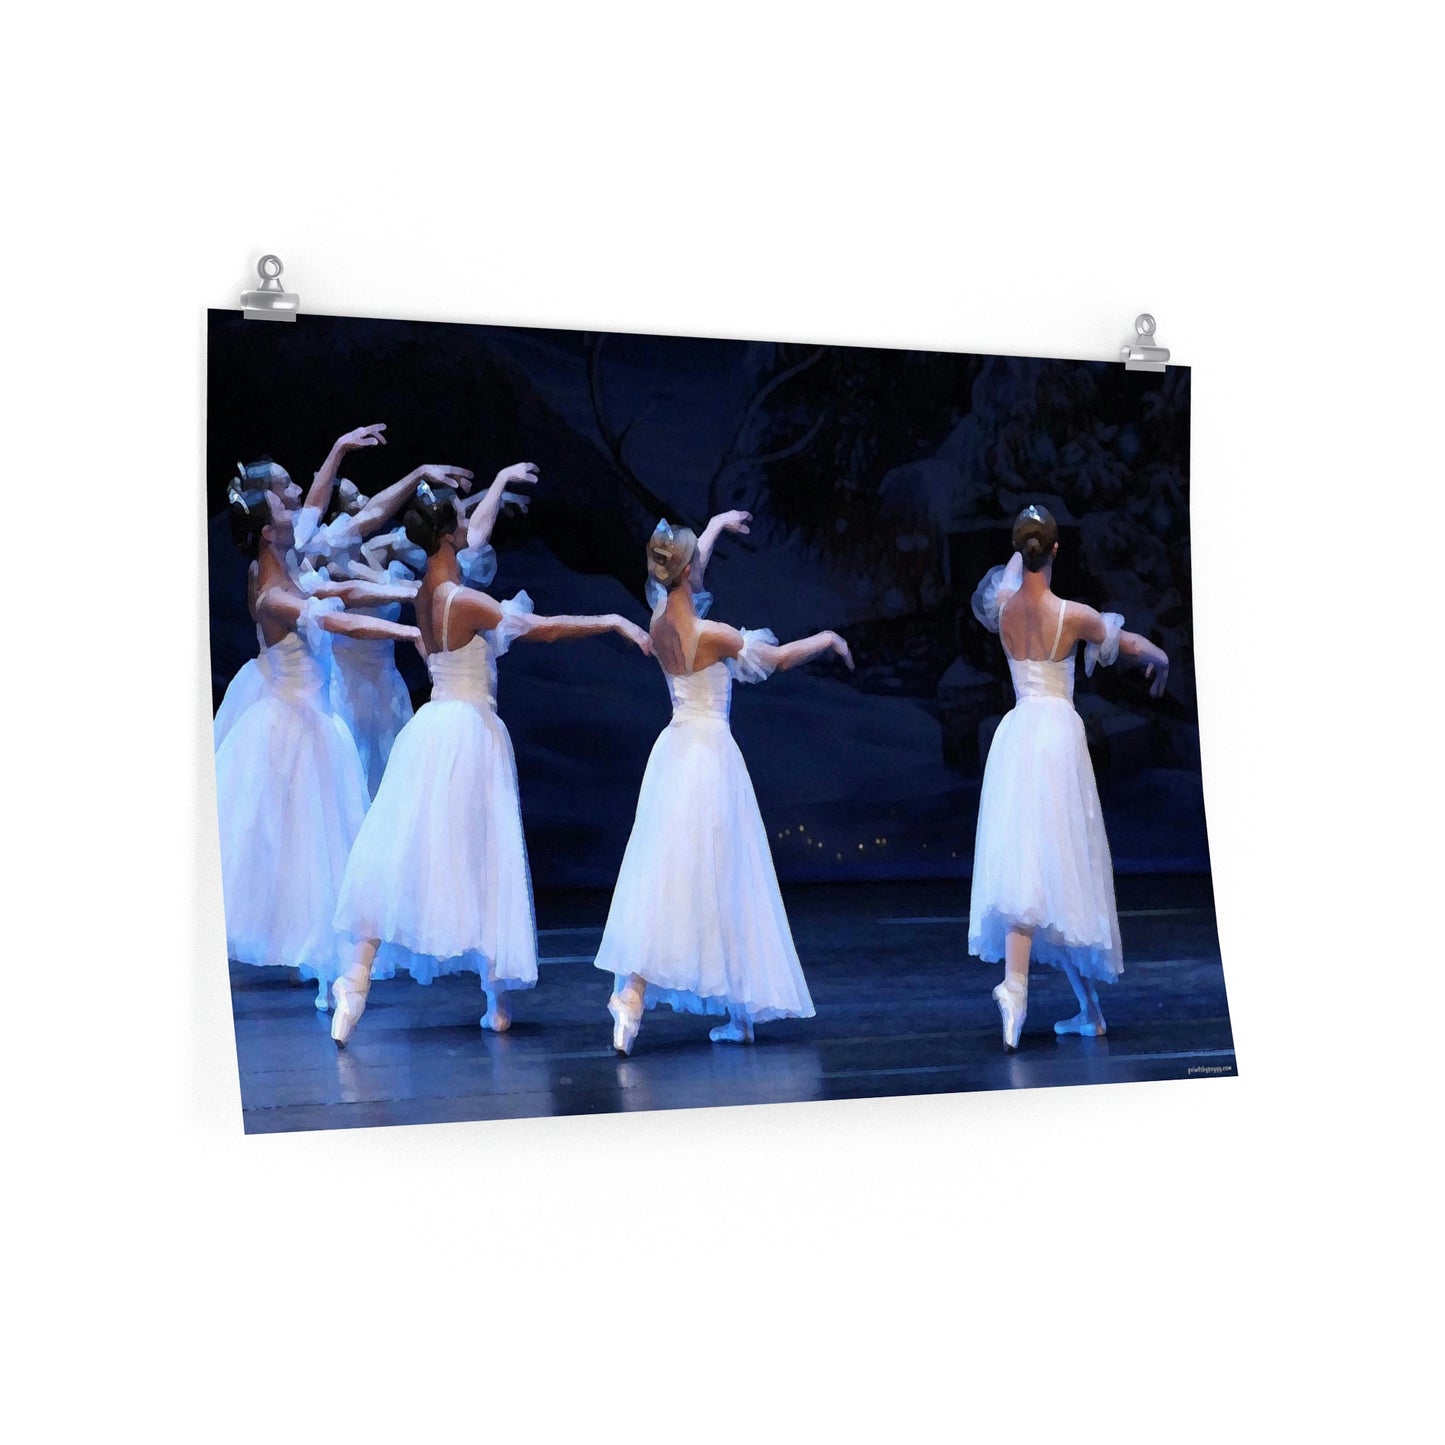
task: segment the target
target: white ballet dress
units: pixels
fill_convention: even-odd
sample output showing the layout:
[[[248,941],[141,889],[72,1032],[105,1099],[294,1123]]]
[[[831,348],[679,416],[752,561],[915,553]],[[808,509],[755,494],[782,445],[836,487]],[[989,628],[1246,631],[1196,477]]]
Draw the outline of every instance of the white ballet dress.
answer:
[[[395,741],[413,714],[410,695],[396,664],[395,643],[389,640],[339,637],[334,640],[331,692],[332,708],[350,730],[366,771],[369,795],[376,796]],[[399,603],[373,607],[349,608],[350,614],[399,622],[401,611]]]
[[[1005,649],[1017,702],[1000,722],[991,743],[981,789],[972,880],[968,946],[971,953],[988,962],[1004,961],[1006,936],[1011,929],[1033,929],[1031,959],[1056,967],[1071,964],[1082,976],[1112,983],[1123,969],[1111,857],[1083,723],[1073,705],[1075,670],[1074,652],[1057,657],[1066,605],[1061,599],[1053,646],[1048,659],[1016,660]],[[1001,612],[1021,584],[1021,558],[991,571],[973,597],[974,612],[987,628],[1001,634]],[[1086,648],[1086,672],[1115,660],[1123,617],[1106,613],[1107,641]]]
[[[232,728],[248,707],[262,695],[266,687],[267,649],[259,624],[256,630],[258,642],[258,656],[247,661],[236,673],[227,687],[220,706],[213,720],[213,745],[217,751]]]
[[[452,589],[443,608],[442,649],[427,658],[433,693],[397,736],[383,779],[352,850],[334,915],[337,930],[351,939],[380,941],[371,976],[386,979],[402,968],[424,985],[443,973],[476,972],[488,988],[521,989],[537,983],[537,948],[531,885],[523,834],[515,760],[510,738],[496,711],[497,660],[523,630],[532,605],[525,592],[503,603],[500,625],[455,650],[447,649],[449,614],[459,588]]]
[[[335,638],[330,682],[332,707],[351,732],[367,774],[369,796],[376,796],[395,739],[413,714],[411,697],[395,661],[395,643],[386,639]],[[350,563],[360,558],[363,542],[350,515],[342,515],[322,527],[315,508],[302,508],[297,520],[297,552],[315,564],[322,561],[329,563],[334,576],[346,577]],[[354,615],[397,622],[401,616],[399,603],[370,607],[354,607],[348,610]],[[391,582],[410,577],[407,569],[395,561],[386,569]],[[326,573],[312,572],[317,581],[326,580]],[[398,533],[377,540],[387,544]],[[305,591],[307,583],[304,577],[300,584]],[[398,536],[405,543],[404,530]]]
[[[326,646],[329,635],[317,623],[322,613],[341,609],[339,600],[309,599],[297,628],[263,651],[256,674],[262,684],[256,697],[230,726],[215,756],[225,915],[229,957],[248,964],[294,966],[305,976],[332,980],[344,964],[343,950],[331,922],[338,888],[367,804],[365,776],[353,739],[329,705]]]
[[[741,655],[681,676],[665,674],[673,708],[672,719],[653,747],[642,781],[633,829],[624,855],[595,965],[615,977],[617,988],[634,972],[647,981],[646,1007],[664,1003],[679,1011],[716,1014],[739,1008],[754,1022],[787,1017],[812,1017],[815,1011],[790,931],[753,786],[729,725],[732,682],[761,682],[772,672],[758,654],[760,644],[777,644],[771,631],[745,631]]]

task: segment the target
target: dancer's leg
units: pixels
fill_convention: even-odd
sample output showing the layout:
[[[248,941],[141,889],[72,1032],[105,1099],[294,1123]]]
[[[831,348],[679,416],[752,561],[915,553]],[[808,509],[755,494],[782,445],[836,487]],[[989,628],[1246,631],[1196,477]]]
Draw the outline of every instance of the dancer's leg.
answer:
[[[317,991],[315,999],[315,1007],[318,1011],[325,1012],[330,1008],[328,984],[324,976],[317,976]]]
[[[646,980],[634,973],[625,977],[617,976],[615,989],[608,1003],[608,1010],[614,1021],[613,1039],[614,1047],[619,1053],[630,1054],[641,1025],[644,1008]]]
[[[1029,959],[1031,951],[1032,929],[1009,929],[1005,942],[1005,978],[993,991],[993,997],[999,1007],[1002,1020],[1004,1047],[1012,1052],[1017,1047],[1027,1009]]]
[[[338,1046],[344,1046],[354,1030],[364,1010],[369,990],[372,964],[378,945],[377,939],[363,941],[357,945],[351,965],[337,978],[332,991],[336,1006],[331,1033]]]
[[[1061,1035],[1076,1034],[1086,1036],[1100,1036],[1106,1034],[1106,1026],[1094,982],[1081,976],[1076,968],[1066,961],[1062,966],[1081,1009],[1075,1017],[1057,1022],[1054,1027],[1055,1033]]]
[[[483,1029],[500,1033],[509,1030],[511,1022],[511,1012],[505,984],[494,980],[484,984],[488,1006],[486,1012],[479,1022]]]
[[[1011,929],[1006,936],[1005,947],[1005,981],[1023,991],[1027,996],[1029,965],[1031,952],[1032,930]]]
[[[709,1036],[713,1042],[727,1042],[750,1043],[754,1040],[753,1025],[747,1013],[740,1005],[728,1004],[728,1022],[712,1029]]]

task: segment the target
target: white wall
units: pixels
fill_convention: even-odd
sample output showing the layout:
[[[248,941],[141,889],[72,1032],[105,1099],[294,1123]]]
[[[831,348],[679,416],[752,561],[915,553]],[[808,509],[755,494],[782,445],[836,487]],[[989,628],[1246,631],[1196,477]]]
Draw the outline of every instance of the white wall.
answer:
[[[508,1427],[513,1438],[1035,1439],[1366,1438],[1407,1424],[1420,1388],[1410,1290],[1432,1258],[1420,1174],[1434,1049],[1438,835],[1412,841],[1437,806],[1439,606],[1399,583],[1402,543],[1432,536],[1438,505],[1438,257],[1424,211],[1439,182],[1430,51],[1401,8],[1169,7],[805,7],[289,6],[271,15],[148,6],[25,13],[7,47],[4,386],[10,581],[5,1078],[21,1410],[33,1418],[17,1438],[94,1438],[128,1426],[147,1439],[427,1439]],[[1112,358],[1142,308],[1194,377],[1194,572],[1205,775],[1221,932],[1242,1076],[1228,1081],[244,1139],[225,979],[208,726],[202,500],[205,305],[233,305],[261,251],[278,251],[308,311]]]

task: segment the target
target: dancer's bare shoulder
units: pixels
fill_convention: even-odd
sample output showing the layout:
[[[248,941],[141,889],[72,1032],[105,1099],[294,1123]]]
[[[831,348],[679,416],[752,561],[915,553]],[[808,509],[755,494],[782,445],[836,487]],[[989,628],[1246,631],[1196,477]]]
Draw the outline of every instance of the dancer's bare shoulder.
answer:
[[[1069,648],[1080,642],[1091,643],[1103,643],[1106,639],[1106,630],[1102,615],[1087,604],[1067,600],[1065,604],[1064,625],[1064,637]]]
[[[726,624],[715,622],[702,622],[700,629],[694,660],[694,671],[738,656],[743,646],[743,636],[739,630]]]

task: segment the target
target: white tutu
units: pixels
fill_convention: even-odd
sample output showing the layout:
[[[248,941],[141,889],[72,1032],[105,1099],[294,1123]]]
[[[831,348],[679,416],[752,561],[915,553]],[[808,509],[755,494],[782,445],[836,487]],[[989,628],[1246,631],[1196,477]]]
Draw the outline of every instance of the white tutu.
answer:
[[[261,657],[249,660],[238,670],[227,687],[220,706],[213,720],[213,746],[218,750],[235,724],[248,708],[261,696],[265,689],[263,653]]]
[[[1000,722],[991,744],[981,789],[970,905],[969,951],[988,962],[1004,961],[1006,935],[1013,928],[1033,928],[1032,960],[1057,967],[1070,963],[1083,976],[1112,983],[1123,970],[1111,858],[1083,724],[1073,706],[1075,665],[1073,654],[1059,660],[1009,660],[1017,704]],[[999,631],[999,608],[1017,588],[1019,568],[994,568],[974,596],[974,611],[991,631]],[[1088,670],[1099,656],[1108,664],[1116,657],[1122,617],[1106,615],[1109,641],[1089,648]]]
[[[395,662],[395,644],[386,639],[336,638],[331,673],[331,701],[334,710],[351,732],[366,772],[369,791],[373,797],[377,794],[394,742],[413,714],[410,696]],[[388,620],[397,620],[400,608],[352,610],[354,614],[388,616]]]
[[[752,783],[728,723],[732,680],[761,681],[770,673],[755,652],[758,642],[775,643],[771,632],[746,632],[742,655],[683,677],[668,676],[674,718],[655,743],[643,778],[634,825],[622,863],[595,966],[623,981],[632,972],[647,980],[646,1006],[665,1003],[680,1011],[715,1014],[740,1006],[752,1020],[813,1016],[814,1009],[789,928]]]
[[[510,989],[531,987],[537,980],[536,934],[513,751],[509,737],[495,710],[496,661],[516,634],[516,619],[530,612],[530,599],[523,594],[503,604],[503,624],[457,650],[434,653],[428,660],[434,694],[397,735],[382,782],[351,852],[335,913],[335,928],[354,940],[380,940],[372,977],[384,979],[402,967],[423,984],[440,974],[470,971]]]
[[[215,757],[228,956],[249,964],[295,966],[306,977],[334,978],[342,965],[342,950],[331,923],[338,887],[368,800],[364,774],[350,734],[329,707],[324,660],[302,636],[293,632],[267,650],[255,675],[262,683],[257,696],[230,726]],[[341,605],[308,602],[308,618]]]

